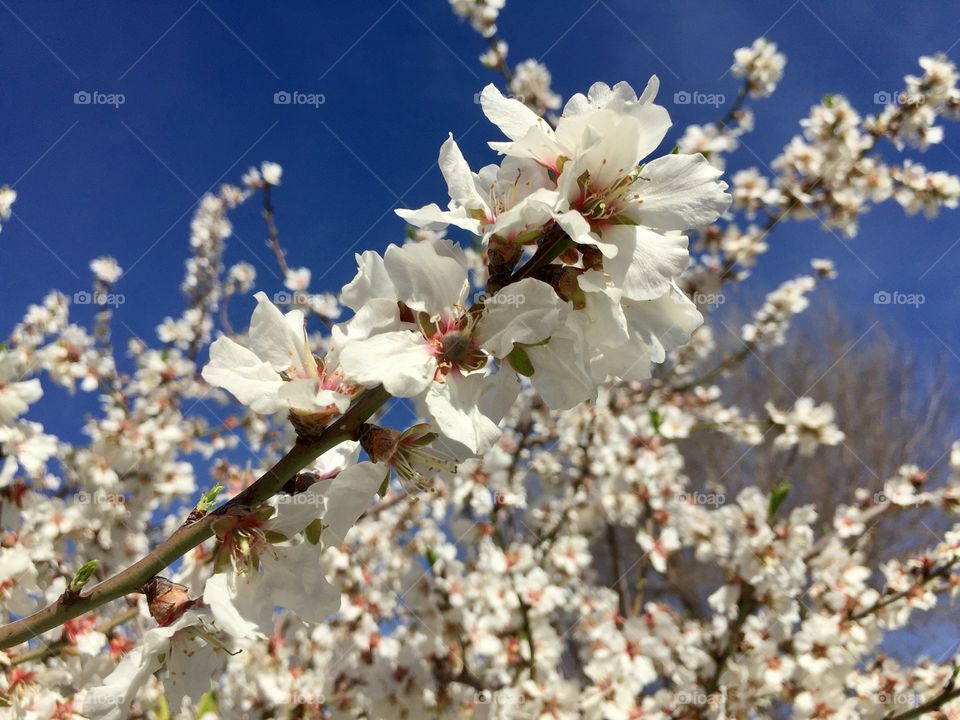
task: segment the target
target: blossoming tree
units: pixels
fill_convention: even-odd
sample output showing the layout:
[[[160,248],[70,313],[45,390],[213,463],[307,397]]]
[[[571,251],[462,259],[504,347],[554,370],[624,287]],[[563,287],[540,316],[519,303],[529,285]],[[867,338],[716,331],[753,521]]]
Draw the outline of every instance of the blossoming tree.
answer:
[[[771,293],[742,327],[734,350],[722,350],[710,325],[711,300],[747,280],[781,223],[814,219],[853,238],[860,213],[887,200],[929,216],[959,203],[960,180],[907,159],[890,163],[876,151],[881,142],[921,150],[943,139],[939,121],[960,115],[957,70],[945,57],[924,57],[897,102],[866,118],[836,94],[814,107],[765,174],[753,167],[724,180],[725,161],[753,126],[749,102],[773,94],[786,59],[764,38],[734,53],[742,90],[725,118],[686,129],[676,148],[662,145],[671,121],[653,76],[638,93],[626,82],[596,85],[562,103],[546,68],[531,59],[512,66],[495,24],[503,1],[450,1],[490,44],[481,62],[503,75],[507,95],[490,83],[479,98],[491,126],[490,163],[474,171],[451,135],[438,150],[450,200],[396,212],[411,226],[405,241],[356,255],[357,275],[336,295],[312,292],[309,268],[289,266],[271,199],[283,189],[281,167],[269,162],[203,199],[192,223],[183,315],[159,322],[156,347],[133,339],[125,347],[133,363],[115,359],[108,308],[87,328],[71,321],[68,299],[56,291],[29,308],[0,350],[0,489],[4,530],[0,553],[2,703],[17,718],[538,717],[549,718],[960,717],[960,663],[952,656],[900,665],[887,655],[887,638],[960,588],[960,525],[921,550],[873,566],[864,538],[881,518],[922,509],[948,518],[960,503],[960,444],[948,449],[952,471],[934,481],[906,456],[880,492],[856,491],[828,517],[793,499],[789,483],[756,483],[729,495],[722,476],[707,483],[686,471],[698,433],[784,458],[778,481],[800,459],[826,453],[846,439],[827,397],[745,409],[726,390],[726,379],[790,339],[791,324],[819,284],[836,276],[824,258]],[[287,291],[270,300],[245,262],[225,267],[231,209],[259,201]],[[101,410],[84,423],[88,443],[67,443],[28,417],[48,385],[97,394]],[[115,260],[93,259],[94,299],[108,293],[122,272]],[[252,308],[248,329],[233,329],[225,311],[230,303]],[[0,218],[7,219],[16,194],[0,190]],[[219,423],[193,411],[198,403],[217,404]]]

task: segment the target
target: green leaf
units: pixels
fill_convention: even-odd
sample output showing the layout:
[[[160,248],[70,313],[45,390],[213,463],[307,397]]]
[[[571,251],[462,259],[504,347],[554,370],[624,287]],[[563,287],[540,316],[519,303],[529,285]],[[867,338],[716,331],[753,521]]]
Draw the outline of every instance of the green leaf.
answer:
[[[661,413],[656,409],[650,409],[649,412],[651,422],[655,433],[658,433],[663,423],[664,419]]]
[[[378,496],[382,498],[386,496],[389,486],[390,474],[388,470],[377,492]]]
[[[324,526],[322,520],[319,518],[311,522],[303,531],[308,542],[313,545],[317,545],[320,541],[322,532]]]
[[[216,485],[201,496],[196,506],[196,510],[206,513],[212,508],[217,498],[224,488],[219,482]]]
[[[154,713],[154,720],[171,720],[171,715],[168,703],[164,695],[160,695],[159,697],[157,706]],[[164,658],[165,660],[165,655],[161,655],[159,659],[162,664]]]
[[[69,590],[73,592],[77,592],[84,587],[99,564],[99,560],[91,560],[86,563],[77,571],[69,585]]]
[[[783,502],[785,501],[791,489],[791,484],[784,482],[772,489],[769,500],[768,516],[768,520],[772,520],[776,515]]]
[[[218,704],[215,693],[211,690],[201,696],[200,700],[197,705],[196,719],[198,720],[208,713],[218,713]]]
[[[523,348],[518,345],[509,353],[506,359],[514,370],[518,373],[526,377],[531,377],[534,373],[534,368],[528,354]]]
[[[429,564],[431,568],[435,565],[439,558],[436,552],[431,547],[427,547],[425,553],[425,557]]]

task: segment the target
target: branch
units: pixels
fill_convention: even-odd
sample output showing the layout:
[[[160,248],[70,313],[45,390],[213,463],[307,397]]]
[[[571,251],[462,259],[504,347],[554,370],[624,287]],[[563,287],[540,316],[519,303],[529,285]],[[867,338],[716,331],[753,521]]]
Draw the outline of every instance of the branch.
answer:
[[[212,526],[216,518],[238,507],[251,507],[261,504],[279,491],[292,477],[326,451],[345,441],[353,439],[359,427],[391,397],[381,385],[364,392],[344,415],[316,437],[309,440],[298,439],[294,447],[250,486],[211,513],[190,524],[184,524],[156,549],[126,569],[97,585],[88,592],[66,600],[62,598],[31,616],[0,627],[0,649],[6,649],[30,640],[70,620],[116,599],[138,591],[152,577],[212,536]]]
[[[279,242],[279,232],[275,222],[275,216],[271,198],[271,192],[272,186],[265,182],[262,189],[263,197],[263,216],[266,222],[268,230],[270,246],[274,253],[279,267],[285,277],[289,272],[289,268],[285,258],[285,254]]]

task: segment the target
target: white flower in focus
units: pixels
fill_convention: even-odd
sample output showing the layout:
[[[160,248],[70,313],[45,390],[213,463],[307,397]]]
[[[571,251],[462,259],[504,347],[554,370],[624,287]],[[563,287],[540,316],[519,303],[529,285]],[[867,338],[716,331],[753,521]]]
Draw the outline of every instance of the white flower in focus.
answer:
[[[345,376],[367,387],[381,384],[395,397],[422,398],[442,433],[476,452],[488,447],[500,435],[496,423],[480,409],[480,400],[490,381],[485,372],[489,357],[505,358],[517,343],[539,343],[547,339],[560,322],[564,304],[548,284],[531,278],[509,285],[471,310],[466,307],[469,290],[467,261],[462,250],[447,239],[391,245],[382,258],[374,252],[358,256],[359,273],[341,292],[342,301],[357,311],[353,319],[333,329],[333,341]]]
[[[226,389],[242,403],[259,413],[268,414],[291,409],[300,414],[332,417],[345,411],[349,405],[352,393],[335,369],[327,366],[312,354],[304,329],[304,316],[301,310],[292,310],[284,316],[262,292],[255,294],[258,304],[252,316],[249,333],[250,349],[225,336],[221,337],[210,346],[210,361],[202,371],[203,378],[212,385]]]
[[[223,571],[212,576],[206,583],[202,600],[210,607],[218,627],[240,641],[266,637],[274,632],[274,609],[280,607],[292,611],[304,622],[317,623],[340,607],[340,591],[328,582],[319,564],[322,549],[341,546],[350,528],[368,508],[384,477],[383,467],[366,461],[341,471],[332,478],[323,478],[295,496],[278,496],[274,501],[279,512],[275,517],[265,521],[260,529],[261,543],[251,551],[258,565],[245,572]],[[264,537],[269,533],[292,537],[318,518],[323,525],[319,537],[322,547],[305,540],[291,544],[268,545]]]

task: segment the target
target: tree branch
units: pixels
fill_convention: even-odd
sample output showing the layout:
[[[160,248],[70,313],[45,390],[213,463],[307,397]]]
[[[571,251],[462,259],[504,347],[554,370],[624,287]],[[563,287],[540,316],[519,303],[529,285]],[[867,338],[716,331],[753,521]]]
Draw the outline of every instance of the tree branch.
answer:
[[[277,493],[286,482],[322,454],[342,442],[353,439],[360,426],[391,397],[381,385],[364,392],[344,415],[315,438],[308,441],[298,440],[292,449],[254,483],[211,513],[190,524],[184,524],[152,552],[126,569],[93,587],[90,591],[67,600],[61,599],[28,617],[0,627],[0,649],[6,649],[30,640],[87,612],[128,594],[137,592],[146,581],[212,536],[214,519],[238,507],[252,507],[260,504]]]

